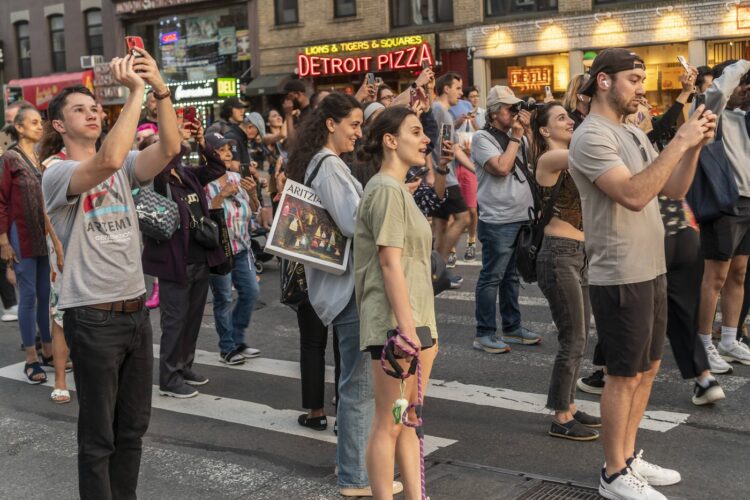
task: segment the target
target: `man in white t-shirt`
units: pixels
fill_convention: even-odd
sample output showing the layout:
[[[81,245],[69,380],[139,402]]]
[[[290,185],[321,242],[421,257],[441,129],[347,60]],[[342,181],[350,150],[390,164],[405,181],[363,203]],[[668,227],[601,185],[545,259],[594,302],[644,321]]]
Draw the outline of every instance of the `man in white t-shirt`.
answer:
[[[675,137],[659,156],[644,132],[635,126],[622,123],[623,116],[636,112],[640,98],[644,97],[645,64],[639,56],[626,49],[607,49],[599,53],[592,65],[591,77],[579,92],[592,98],[590,114],[574,133],[569,154],[570,169],[581,197],[587,254],[589,258],[589,289],[601,350],[605,360],[608,377],[601,399],[605,467],[601,470],[599,491],[606,499],[661,500],[667,498],[652,487],[675,484],[681,480],[679,472],[647,463],[635,449],[638,428],[646,407],[663,352],[667,317],[667,293],[664,233],[657,197],[660,193],[674,199],[683,199],[693,179],[701,146],[713,138],[717,117],[700,106],[697,113],[680,128]]]
[[[52,99],[47,112],[54,131],[64,141],[67,157],[44,174],[42,185],[49,217],[64,247],[66,265],[60,286],[58,308],[64,311],[64,333],[75,368],[74,374],[79,405],[78,440],[78,465],[79,491],[81,499],[135,498],[142,448],[141,438],[148,428],[151,405],[153,355],[152,332],[148,311],[144,305],[145,286],[141,263],[141,244],[132,188],[149,183],[180,150],[180,137],[169,91],[162,79],[155,61],[145,50],[135,49],[141,53],[138,57],[115,58],[110,64],[115,81],[129,89],[130,93],[118,119],[97,151],[96,143],[101,133],[101,120],[93,94],[83,86],[68,87]],[[131,152],[146,83],[150,84],[157,103],[160,141],[139,152]]]

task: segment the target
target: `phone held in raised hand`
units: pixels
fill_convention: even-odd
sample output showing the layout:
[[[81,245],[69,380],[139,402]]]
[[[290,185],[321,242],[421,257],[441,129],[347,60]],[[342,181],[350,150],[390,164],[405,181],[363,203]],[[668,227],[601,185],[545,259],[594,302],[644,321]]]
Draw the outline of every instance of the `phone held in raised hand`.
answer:
[[[547,99],[554,99],[554,97],[550,86],[545,86],[545,95]]]
[[[143,39],[139,36],[126,36],[125,39],[126,44],[128,53],[134,57],[143,57],[140,53],[133,49],[137,48],[145,50]]]
[[[197,111],[195,107],[191,106],[189,107],[184,108],[183,115],[183,120],[189,123],[194,123],[196,120],[197,115]]]
[[[250,164],[241,164],[240,167],[240,174],[242,178],[246,178],[252,176],[250,169]]]
[[[374,73],[367,73],[366,76],[366,81],[367,85],[375,85],[375,78]]]
[[[440,137],[441,143],[441,149],[443,148],[443,144],[447,141],[452,141],[453,137],[453,124],[449,123],[443,123],[441,129],[441,133]]]
[[[690,67],[686,59],[682,55],[678,55],[677,58],[680,63],[685,70],[685,71],[689,73],[690,71]]]
[[[405,183],[411,183],[422,179],[426,175],[428,171],[428,167],[411,167],[407,173],[405,180]]]

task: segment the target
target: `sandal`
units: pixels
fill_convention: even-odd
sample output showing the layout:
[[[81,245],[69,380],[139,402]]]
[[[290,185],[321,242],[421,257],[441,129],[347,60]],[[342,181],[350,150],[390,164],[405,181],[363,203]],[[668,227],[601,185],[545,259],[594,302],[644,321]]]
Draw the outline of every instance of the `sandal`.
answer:
[[[59,404],[63,404],[71,402],[70,392],[65,389],[54,389],[50,396],[50,398],[54,403]]]
[[[301,414],[298,419],[298,423],[303,426],[310,428],[317,431],[321,431],[326,430],[327,426],[327,419],[325,415],[318,417],[308,417],[308,414]]]
[[[42,367],[48,367],[54,369],[54,360],[53,356],[46,357],[41,353],[40,358]],[[69,373],[73,371],[72,361],[68,360],[65,366],[65,373]]]
[[[31,363],[26,363],[24,368],[24,372],[28,380],[27,381],[29,384],[36,385],[44,383],[47,381],[47,377],[39,362],[35,362]],[[41,378],[35,378],[36,376],[41,374],[43,377]]]

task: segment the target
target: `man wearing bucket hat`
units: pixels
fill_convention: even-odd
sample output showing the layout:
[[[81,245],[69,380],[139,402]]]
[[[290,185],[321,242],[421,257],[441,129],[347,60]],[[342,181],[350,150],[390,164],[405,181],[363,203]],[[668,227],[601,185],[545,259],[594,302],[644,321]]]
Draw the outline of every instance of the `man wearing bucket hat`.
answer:
[[[674,199],[683,199],[693,179],[701,146],[713,138],[717,117],[702,106],[678,131],[675,137],[659,156],[642,129],[622,122],[623,116],[636,112],[644,94],[645,66],[642,58],[626,49],[615,48],[602,51],[592,63],[591,76],[579,92],[592,98],[590,113],[573,135],[569,157],[571,171],[581,196],[589,269],[590,296],[602,354],[606,364],[608,376],[601,399],[605,464],[600,473],[599,494],[609,499],[666,499],[653,486],[672,485],[682,480],[679,473],[646,462],[635,448],[637,431],[647,405],[654,378],[660,365],[666,332],[667,295],[664,230],[656,197],[660,193]]]
[[[519,281],[515,263],[514,242],[522,224],[529,219],[528,210],[534,203],[526,177],[517,164],[522,162],[527,167],[527,156],[530,113],[516,106],[521,102],[508,86],[494,86],[487,96],[486,126],[474,134],[471,147],[471,157],[476,169],[478,185],[477,200],[479,209],[478,238],[482,244],[482,266],[476,287],[476,313],[477,327],[473,347],[493,354],[511,351],[507,343],[531,345],[540,343],[541,337],[522,326],[518,299]],[[496,313],[499,291],[503,338],[497,337]]]

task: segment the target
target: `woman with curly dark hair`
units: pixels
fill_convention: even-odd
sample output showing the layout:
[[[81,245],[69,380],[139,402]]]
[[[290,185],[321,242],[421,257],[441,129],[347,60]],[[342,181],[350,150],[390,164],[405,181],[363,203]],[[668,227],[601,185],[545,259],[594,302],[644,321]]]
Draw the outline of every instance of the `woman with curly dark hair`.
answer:
[[[351,255],[345,273],[337,276],[305,265],[310,304],[324,325],[332,324],[337,336],[341,360],[341,370],[337,413],[338,431],[337,461],[339,470],[338,483],[342,496],[367,496],[371,495],[365,461],[365,452],[372,411],[371,385],[366,354],[360,352],[359,318],[354,297],[354,271]],[[290,156],[287,174],[289,178],[312,187],[344,236],[350,238],[355,234],[356,216],[363,189],[340,156],[353,151],[357,140],[362,136],[363,113],[359,101],[343,93],[332,93],[321,101],[317,107],[301,123],[297,142]],[[300,422],[303,426],[310,416],[300,416]],[[394,485],[395,491],[402,486]]]

